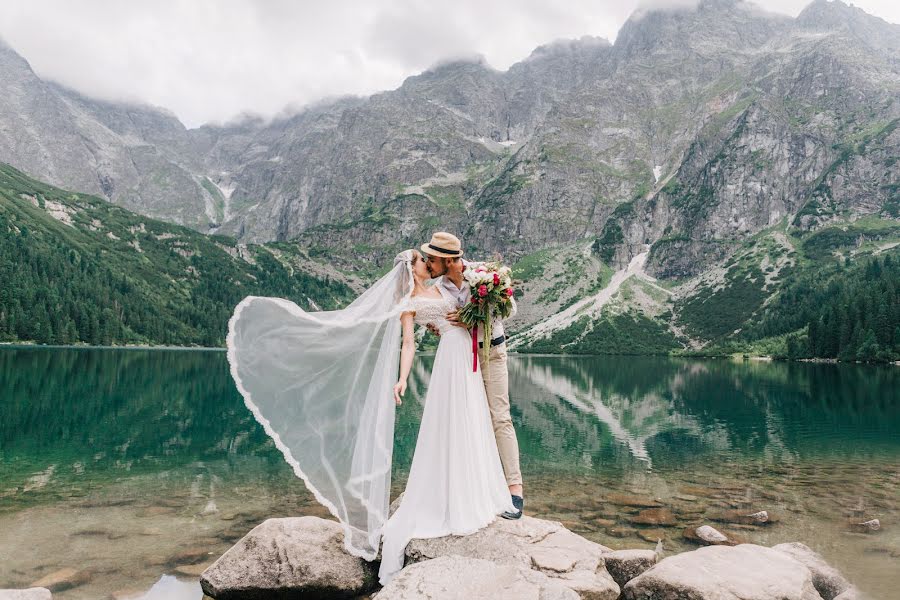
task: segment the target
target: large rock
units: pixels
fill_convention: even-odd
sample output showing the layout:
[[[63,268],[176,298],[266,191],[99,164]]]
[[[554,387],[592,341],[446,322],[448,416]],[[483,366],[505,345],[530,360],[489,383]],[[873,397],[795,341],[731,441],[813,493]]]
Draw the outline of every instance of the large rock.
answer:
[[[656,552],[649,550],[632,549],[615,551],[604,554],[605,565],[608,572],[620,587],[625,586],[627,582],[643,573],[657,563],[658,558]]]
[[[375,565],[346,553],[343,546],[343,531],[339,523],[315,517],[271,518],[256,527],[224,554],[203,573],[200,580],[202,589],[207,595],[219,600],[237,599],[246,600],[256,599],[273,600],[301,595],[305,598],[336,598],[357,596],[375,588],[377,581]]]
[[[603,554],[611,550],[573,533],[560,524],[527,516],[515,521],[499,519],[487,527],[469,536],[447,536],[433,539],[413,540],[406,549],[407,564],[453,555],[489,560],[501,565],[510,565],[537,570],[569,587],[578,593],[581,598],[595,600],[615,600],[619,596],[620,588],[606,570]]]
[[[822,600],[813,584],[811,572],[805,565],[783,552],[751,544],[743,544],[735,547],[711,546],[666,558],[624,586],[623,598],[627,600],[647,599],[660,600],[679,600],[687,598],[691,600]]]
[[[498,598],[514,598],[518,600],[578,600],[578,594],[560,582],[534,570],[519,565],[501,564],[486,560],[456,556],[443,556],[406,567],[377,594],[377,600],[494,600]]]
[[[49,589],[41,587],[33,587],[26,589],[0,589],[0,600],[51,600],[52,596]]]
[[[774,550],[786,553],[805,565],[812,572],[812,581],[817,590],[824,600],[832,600],[853,586],[834,568],[829,565],[820,555],[804,544],[797,542],[780,544],[773,547]]]

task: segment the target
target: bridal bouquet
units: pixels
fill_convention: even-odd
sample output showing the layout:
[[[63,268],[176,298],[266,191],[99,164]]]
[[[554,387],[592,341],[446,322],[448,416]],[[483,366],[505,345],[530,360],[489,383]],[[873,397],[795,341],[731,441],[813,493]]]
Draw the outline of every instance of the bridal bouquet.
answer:
[[[512,311],[514,291],[512,286],[511,269],[496,262],[484,262],[482,263],[468,263],[463,275],[471,291],[469,302],[459,310],[458,317],[461,322],[472,328],[473,350],[473,371],[477,369],[478,330],[480,324],[483,335],[482,340],[485,348],[490,348],[492,318],[508,318]]]

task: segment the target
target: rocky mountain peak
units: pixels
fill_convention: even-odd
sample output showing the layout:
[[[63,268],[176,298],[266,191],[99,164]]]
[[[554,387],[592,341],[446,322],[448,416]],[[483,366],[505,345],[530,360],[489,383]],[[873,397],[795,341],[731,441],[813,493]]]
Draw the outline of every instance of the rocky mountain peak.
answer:
[[[561,56],[569,56],[591,54],[607,50],[613,46],[606,38],[595,36],[583,36],[577,39],[561,39],[536,47],[524,62],[537,61],[552,59]]]
[[[740,50],[756,48],[765,43],[790,23],[791,18],[763,11],[756,6],[742,0],[704,0],[694,7],[684,6],[638,10],[628,19],[619,32],[615,44],[616,53],[622,59],[627,60],[639,56],[662,55],[674,52],[720,50]]]
[[[895,50],[900,50],[900,25],[889,23],[878,17],[869,14],[855,6],[846,4],[840,0],[814,0],[797,17],[796,26],[802,29],[824,33],[840,33],[851,36],[857,41],[875,48]]]
[[[25,58],[18,53],[2,38],[0,38],[0,67],[4,76],[8,75],[6,70],[14,68],[18,70],[25,69],[29,72],[32,72],[30,65]]]

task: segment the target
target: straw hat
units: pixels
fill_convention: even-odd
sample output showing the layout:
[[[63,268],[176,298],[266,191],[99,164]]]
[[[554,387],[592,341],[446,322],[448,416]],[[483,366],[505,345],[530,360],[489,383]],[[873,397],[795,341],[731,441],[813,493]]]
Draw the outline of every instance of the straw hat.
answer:
[[[425,254],[440,257],[452,258],[461,257],[463,253],[460,240],[455,236],[446,232],[437,232],[433,234],[430,242],[421,246],[421,251]]]

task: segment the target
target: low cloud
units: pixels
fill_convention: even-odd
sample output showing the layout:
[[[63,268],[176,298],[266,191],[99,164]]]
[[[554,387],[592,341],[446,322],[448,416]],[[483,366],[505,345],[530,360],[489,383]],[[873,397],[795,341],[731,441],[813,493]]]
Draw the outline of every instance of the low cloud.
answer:
[[[405,78],[446,60],[481,55],[490,66],[503,70],[528,56],[535,47],[560,39],[591,35],[613,40],[622,23],[638,7],[676,7],[694,4],[694,0],[628,0],[570,0],[561,3],[548,0],[366,0],[330,0],[326,2],[283,0],[167,0],[118,2],[113,0],[4,0],[0,5],[0,35],[31,63],[37,74],[102,99],[138,101],[168,108],[190,127],[211,121],[226,121],[246,112],[270,117],[290,106],[299,106],[333,96],[367,94],[399,86]],[[856,4],[889,20],[900,21],[900,8],[888,1]],[[796,15],[805,3],[792,0],[760,0],[762,6]]]

